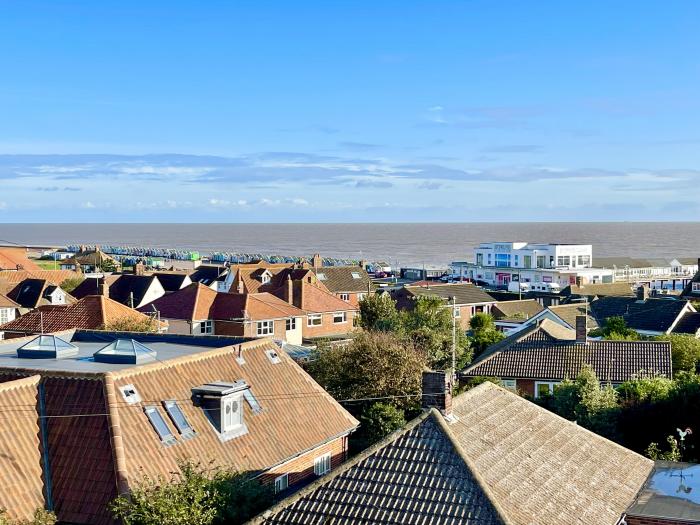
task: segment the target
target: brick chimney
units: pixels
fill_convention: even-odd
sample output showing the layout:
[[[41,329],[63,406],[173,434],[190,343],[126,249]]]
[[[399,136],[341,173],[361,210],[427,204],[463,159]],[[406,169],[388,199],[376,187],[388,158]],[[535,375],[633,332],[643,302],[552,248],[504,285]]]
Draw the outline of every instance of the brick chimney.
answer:
[[[649,289],[645,286],[639,286],[637,289],[637,301],[640,302],[646,302],[647,299],[649,299]]]
[[[312,260],[312,266],[314,269],[318,269],[322,267],[323,266],[323,262],[321,256],[317,253],[313,255]]]
[[[238,283],[237,286],[237,293],[239,294],[243,294],[244,292],[244,285],[241,279]]]
[[[286,283],[286,287],[284,293],[284,299],[291,305],[293,305],[294,294],[293,289],[293,282],[290,275],[287,275]]]
[[[587,344],[587,316],[583,315],[577,315],[576,318],[576,344]]]
[[[109,286],[104,279],[98,281],[98,294],[107,298],[109,298]]]
[[[435,408],[439,410],[444,416],[449,417],[452,413],[452,401],[453,373],[451,369],[441,371],[425,370],[422,375],[422,398],[421,405],[423,409]]]
[[[142,276],[145,275],[145,265],[140,261],[134,265],[134,274],[138,276]]]

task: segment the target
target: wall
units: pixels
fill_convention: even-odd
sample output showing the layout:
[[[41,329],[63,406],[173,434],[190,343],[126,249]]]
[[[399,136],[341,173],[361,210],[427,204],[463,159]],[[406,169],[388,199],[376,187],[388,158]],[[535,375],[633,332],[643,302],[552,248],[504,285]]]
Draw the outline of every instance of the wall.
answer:
[[[252,337],[271,337],[291,343],[289,344],[301,345],[302,341],[302,326],[306,321],[305,317],[297,317],[296,325],[296,329],[289,331],[286,330],[286,318],[273,320],[273,335],[257,336],[257,321],[251,321],[244,324],[239,322],[225,321],[218,320],[214,322],[214,333],[217,335],[226,335]]]
[[[516,379],[516,390],[520,393],[527,395],[534,398],[535,392],[534,388],[535,382],[534,380],[526,379]]]
[[[2,324],[13,321],[16,317],[16,308],[0,308],[0,324]]]
[[[347,301],[349,305],[354,307],[359,308],[359,304],[360,300],[358,295],[368,296],[368,292],[348,292],[347,295],[349,296]],[[339,298],[341,298],[342,293],[335,293],[334,295]]]
[[[156,279],[154,279],[145,294],[141,302],[137,305],[135,305],[135,308],[139,308],[144,305],[148,304],[165,295],[165,291],[163,287],[160,282]]]
[[[626,516],[625,520],[628,525],[688,525],[692,523],[699,523],[696,521],[672,520],[673,519],[663,518],[641,517]]]
[[[191,333],[191,327],[189,322],[185,320],[177,319],[173,319],[163,318],[163,320],[167,320],[169,324],[168,327],[167,333],[190,335]]]
[[[347,318],[345,323],[339,323],[337,324],[333,322],[333,313],[322,313],[322,325],[308,327],[306,318],[303,320],[302,327],[302,333],[304,338],[328,337],[329,336],[344,335],[349,333],[354,329],[354,325],[353,321],[356,313],[355,311],[346,311]]]

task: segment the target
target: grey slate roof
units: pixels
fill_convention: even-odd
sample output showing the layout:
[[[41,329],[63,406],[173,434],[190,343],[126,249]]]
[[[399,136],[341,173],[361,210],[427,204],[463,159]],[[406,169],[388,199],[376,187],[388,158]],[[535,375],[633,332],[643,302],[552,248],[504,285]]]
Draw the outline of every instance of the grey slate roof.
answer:
[[[482,289],[472,284],[432,284],[429,286],[406,286],[397,290],[392,294],[397,301],[398,308],[408,308],[412,307],[412,300],[420,296],[439,297],[451,302],[452,297],[456,297],[456,305],[463,305],[489,303],[494,303],[497,301]]]
[[[182,288],[184,283],[187,278],[187,274],[182,272],[178,273],[156,272],[152,275],[156,276],[166,292],[173,292],[177,291]]]
[[[671,333],[678,334],[685,334],[696,335],[700,330],[700,313],[696,312],[686,312],[674,327]]]
[[[558,381],[575,378],[586,363],[592,367],[601,381],[619,383],[631,379],[642,371],[672,377],[670,342],[661,341],[628,341],[588,340],[586,344],[581,344],[571,340],[563,340],[555,338],[540,327],[536,327],[524,336],[517,334],[491,347],[473,363],[462,371],[462,375],[466,377],[487,376],[525,379]]]
[[[607,318],[618,316],[624,318],[628,327],[638,330],[665,332],[671,329],[673,325],[687,306],[687,302],[683,300],[650,298],[642,302],[635,298],[621,297],[604,297],[590,303],[591,312],[600,326],[604,326]]]
[[[109,298],[126,305],[130,306],[131,299],[133,293],[133,302],[134,306],[140,305],[152,283],[158,278],[153,275],[115,274],[104,277],[84,279],[71,293],[77,298],[83,298],[89,295],[99,294],[99,286],[106,282],[109,289]]]
[[[335,293],[347,292],[354,293],[365,293],[373,289],[370,278],[367,272],[359,266],[333,266],[328,267],[322,267],[313,269],[318,279],[327,287],[330,292]],[[322,274],[324,278],[320,278],[319,274]],[[352,276],[357,275],[357,277]]]
[[[535,299],[525,299],[524,300],[506,301],[501,301],[492,306],[491,313],[495,320],[517,319],[527,319],[543,311],[544,307],[539,304]]]
[[[469,461],[455,444],[441,415],[434,410],[416,419],[406,427],[361,454],[310,486],[280,503],[256,518],[250,523],[270,525],[276,524],[335,525],[358,524],[485,525],[510,523],[490,497],[489,489],[474,472]]]
[[[632,287],[629,283],[621,282],[613,283],[598,283],[584,284],[580,286],[576,285],[572,285],[568,286],[562,290],[562,295],[588,297],[626,296],[632,296],[636,297],[636,293],[632,291]]]

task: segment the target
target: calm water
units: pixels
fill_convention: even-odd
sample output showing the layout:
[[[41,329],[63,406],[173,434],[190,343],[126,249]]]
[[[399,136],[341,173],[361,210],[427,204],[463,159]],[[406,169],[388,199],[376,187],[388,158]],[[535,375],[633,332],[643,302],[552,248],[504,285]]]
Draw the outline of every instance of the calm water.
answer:
[[[694,223],[490,223],[428,224],[137,224],[0,224],[0,240],[33,245],[59,245],[87,243],[164,247],[197,250],[203,253],[217,251],[295,255],[308,255],[317,252],[329,257],[387,260],[393,265],[445,264],[455,260],[464,260],[473,246],[481,242],[518,240],[534,242],[553,242],[593,244],[594,256],[671,257],[700,257],[700,222]]]

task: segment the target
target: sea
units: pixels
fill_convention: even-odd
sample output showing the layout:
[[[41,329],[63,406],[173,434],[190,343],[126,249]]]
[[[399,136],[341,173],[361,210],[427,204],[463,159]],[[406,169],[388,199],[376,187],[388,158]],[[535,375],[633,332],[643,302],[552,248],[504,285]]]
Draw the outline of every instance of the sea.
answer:
[[[592,244],[594,256],[622,256],[646,258],[700,257],[700,222],[574,222],[521,223],[451,223],[293,224],[77,224],[0,224],[0,244],[13,243],[34,246],[60,246],[75,244],[121,245],[195,250],[204,255],[218,250],[224,252],[308,256],[317,252],[326,257],[388,262],[395,267],[430,265],[446,265],[451,262],[471,259],[472,248],[482,242],[511,241]]]

